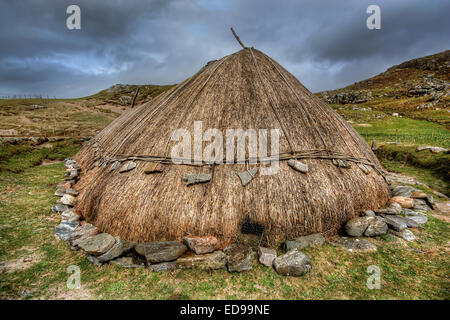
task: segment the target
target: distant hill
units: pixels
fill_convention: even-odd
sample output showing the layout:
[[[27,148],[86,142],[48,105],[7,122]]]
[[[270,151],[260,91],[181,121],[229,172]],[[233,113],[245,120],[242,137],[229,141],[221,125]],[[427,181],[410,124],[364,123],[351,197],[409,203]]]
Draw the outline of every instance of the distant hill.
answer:
[[[335,107],[339,105],[356,104],[366,108],[389,113],[395,113],[412,118],[434,121],[449,127],[450,119],[450,49],[439,53],[407,61],[389,68],[384,72],[371,78],[361,81],[340,89],[318,93],[326,102]]]

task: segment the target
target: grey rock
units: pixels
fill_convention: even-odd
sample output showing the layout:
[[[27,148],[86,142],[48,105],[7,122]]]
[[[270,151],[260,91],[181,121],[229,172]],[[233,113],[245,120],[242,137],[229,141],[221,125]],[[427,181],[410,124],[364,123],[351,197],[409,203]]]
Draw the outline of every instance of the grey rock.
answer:
[[[260,247],[258,248],[259,262],[262,264],[269,267],[272,267],[273,263],[273,260],[277,257],[277,253],[276,250],[270,248]]]
[[[389,206],[388,209],[390,209],[390,213],[391,212],[395,214],[401,214],[402,210],[402,206],[400,204],[396,202],[392,202]]]
[[[317,233],[313,234],[296,238],[294,240],[290,241],[286,241],[284,244],[284,249],[285,251],[289,251],[293,249],[296,249],[301,250],[307,247],[314,246],[320,246],[324,244],[325,243],[325,239],[321,234]]]
[[[398,231],[391,230],[388,232],[394,235],[407,241],[412,241],[416,240],[416,238],[414,234],[409,230],[407,229],[403,229],[403,230],[398,232]]]
[[[110,261],[110,263],[118,265],[125,268],[145,268],[145,263],[142,261],[131,256],[128,256],[124,257],[120,257]]]
[[[240,272],[247,271],[252,269],[254,260],[255,260],[256,254],[250,247],[238,245],[232,245],[224,249],[224,252],[227,256],[227,268],[229,272]]]
[[[430,209],[427,204],[425,200],[421,199],[413,199],[413,207],[412,209],[416,211],[420,211],[425,212],[429,211]]]
[[[363,235],[365,231],[368,227],[370,223],[376,220],[376,218],[372,217],[356,217],[351,219],[345,224],[345,228],[348,235],[356,237],[361,236]]]
[[[397,231],[400,231],[407,228],[408,226],[406,223],[406,221],[402,219],[402,217],[391,215],[393,216],[386,216],[384,217],[385,221],[391,229],[393,229]]]
[[[256,167],[249,170],[243,172],[239,172],[238,175],[241,181],[243,187],[249,184],[253,179],[257,173],[258,172],[258,168]]]
[[[121,238],[119,237],[115,237],[116,241],[112,247],[106,252],[98,257],[99,262],[106,262],[114,259],[130,251],[134,248],[135,244],[134,242],[119,239]]]
[[[416,189],[413,188],[408,186],[398,186],[393,189],[392,194],[394,196],[401,196],[408,197],[408,199],[411,195]]]
[[[413,210],[405,208],[402,209],[402,214],[408,216],[415,216],[419,214],[419,213]]]
[[[56,213],[61,213],[69,209],[70,208],[66,205],[62,204],[57,204],[51,207],[51,211],[52,211]]]
[[[78,243],[78,247],[79,247],[87,253],[92,255],[97,256],[101,255],[108,251],[113,246],[116,241],[114,237],[109,234],[105,233],[101,233],[90,237],[85,238]]]
[[[304,254],[296,249],[294,249],[285,254],[278,257],[274,259],[273,265],[277,273],[282,275],[293,276],[301,276],[309,272],[312,268],[311,263],[308,257]]]
[[[63,222],[78,222],[80,218],[72,209],[70,209],[65,211],[61,214],[62,223]]]
[[[99,261],[97,257],[90,255],[88,255],[87,258],[88,261],[97,266],[99,266],[103,265],[103,263]]]
[[[78,196],[79,192],[75,190],[70,188],[70,189],[65,190],[66,195],[67,194],[75,197]]]
[[[227,262],[227,258],[226,254],[222,251],[217,251],[208,254],[200,255],[189,255],[182,257],[178,259],[174,262],[176,268],[185,269],[211,270],[221,269],[225,267]]]
[[[436,209],[436,208],[433,196],[429,195],[428,194],[425,200],[427,205],[432,209]]]
[[[144,248],[144,254],[149,264],[155,264],[160,262],[164,262],[176,260],[178,258],[187,250],[186,246],[177,241],[164,241],[160,242],[153,242],[145,243]],[[139,247],[138,251],[140,249],[140,245]]]
[[[355,238],[342,237],[338,237],[330,242],[335,246],[337,246],[345,249],[351,252],[372,252],[377,250],[376,246],[368,241],[363,239]]]
[[[153,272],[173,271],[176,269],[175,263],[173,262],[163,262],[161,263],[149,265],[149,269]]]
[[[125,106],[126,105],[130,105],[132,102],[132,97],[124,95],[119,98],[119,102],[120,104]]]
[[[187,186],[196,184],[209,182],[211,180],[212,176],[211,174],[199,173],[201,174],[188,174],[184,175],[184,181],[185,181]]]
[[[187,236],[183,238],[183,241],[189,249],[197,254],[203,254],[212,252],[216,250],[217,249],[218,241],[216,237],[212,236],[199,237],[195,236]]]
[[[308,171],[308,165],[297,160],[291,159],[289,160],[288,161],[288,165],[295,170],[300,172],[303,173],[307,173]]]
[[[66,241],[69,240],[71,234],[75,229],[78,225],[78,222],[61,222],[55,229],[55,230],[54,234],[58,236],[61,239]]]
[[[93,236],[99,233],[99,232],[98,228],[93,225],[89,223],[84,223],[84,224],[77,226],[75,230],[72,233],[69,240],[71,246],[73,247],[77,247],[79,243],[80,242],[85,239],[89,237]]]
[[[115,161],[112,165],[110,169],[110,172],[115,170],[120,167],[120,163],[121,164],[119,161]]]
[[[364,236],[368,237],[372,237],[381,235],[386,234],[388,230],[388,226],[384,219],[383,220],[377,217],[375,220],[370,223],[364,233]]]
[[[66,189],[62,188],[57,188],[55,192],[55,196],[61,197],[66,193]]]
[[[123,165],[119,172],[122,173],[127,172],[134,169],[134,167],[135,169],[137,165],[136,163],[132,161],[129,161]]]
[[[372,210],[365,210],[362,214],[362,216],[370,217],[374,217],[376,216],[374,211]]]
[[[410,220],[413,220],[415,222],[419,225],[421,225],[425,224],[428,220],[428,219],[427,215],[422,214],[418,214],[414,216],[408,216],[409,221]]]

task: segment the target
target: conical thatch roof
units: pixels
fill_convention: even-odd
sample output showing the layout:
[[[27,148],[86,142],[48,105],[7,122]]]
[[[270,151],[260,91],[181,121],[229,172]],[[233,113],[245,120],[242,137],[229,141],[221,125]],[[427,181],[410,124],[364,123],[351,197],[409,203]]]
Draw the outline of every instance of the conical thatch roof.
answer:
[[[334,111],[305,88],[299,81],[276,62],[258,50],[247,48],[233,54],[209,63],[193,76],[150,102],[129,111],[110,124],[75,156],[84,173],[75,187],[80,193],[76,210],[103,231],[133,241],[179,240],[186,235],[215,235],[224,245],[235,240],[245,219],[264,226],[267,239],[273,242],[296,236],[318,232],[329,234],[336,233],[346,221],[362,210],[377,208],[388,201],[388,189],[380,170],[378,160],[362,137]],[[163,173],[144,174],[148,161],[165,162],[161,157],[168,156],[171,133],[178,128],[185,128],[193,134],[194,121],[203,121],[203,128],[218,128],[224,135],[227,128],[280,129],[280,154],[284,160],[298,156],[310,167],[308,173],[303,174],[292,169],[282,160],[277,175],[259,175],[244,188],[236,173],[247,170],[245,164],[224,164],[213,166],[164,165]],[[182,177],[190,173],[213,173],[210,183],[187,186]],[[135,159],[136,169],[123,173],[110,169],[115,160]],[[346,169],[333,164],[332,157],[348,159],[351,167]],[[370,169],[368,175],[358,166],[361,161]]]

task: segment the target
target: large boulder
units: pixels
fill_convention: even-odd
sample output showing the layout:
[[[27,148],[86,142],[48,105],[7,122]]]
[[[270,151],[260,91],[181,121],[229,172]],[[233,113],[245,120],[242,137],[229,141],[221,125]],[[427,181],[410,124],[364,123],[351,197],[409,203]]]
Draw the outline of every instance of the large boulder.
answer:
[[[116,240],[114,237],[109,234],[105,233],[101,233],[94,236],[89,237],[82,240],[78,243],[78,247],[85,251],[87,253],[92,255],[97,256],[101,255],[105,253],[115,244]]]
[[[388,229],[387,224],[381,219],[377,217],[369,217],[365,216],[363,217],[356,217],[348,221],[345,226],[348,235],[356,237],[364,236],[371,237],[381,235],[386,233]]]
[[[227,256],[227,268],[229,272],[241,272],[251,270],[253,266],[253,262],[255,258],[256,254],[252,248],[246,246],[238,245],[232,245],[224,249],[224,252]]]
[[[324,244],[325,243],[325,239],[321,234],[317,233],[313,234],[296,238],[294,240],[290,241],[289,240],[284,243],[284,247],[285,251],[289,251],[293,249],[296,249],[301,250],[307,247],[314,246],[320,246]]]
[[[227,257],[225,253],[221,251],[217,251],[208,254],[198,255],[193,254],[182,257],[178,259],[174,262],[176,267],[176,268],[185,269],[213,270],[218,269],[225,268],[227,261]]]
[[[217,249],[217,247],[218,241],[216,237],[212,236],[199,237],[197,236],[188,236],[183,238],[184,245],[185,243],[189,249],[197,254],[203,254],[212,252]]]
[[[181,243],[177,241],[164,241],[160,242],[151,242],[136,246],[139,248],[136,250],[140,255],[142,246],[143,248],[143,252],[149,264],[153,264],[175,260],[185,253],[187,247]]]
[[[274,259],[273,265],[277,273],[282,275],[293,276],[301,276],[309,272],[312,268],[311,263],[309,259],[305,254],[301,252],[296,249],[293,249],[285,254],[278,257]]]

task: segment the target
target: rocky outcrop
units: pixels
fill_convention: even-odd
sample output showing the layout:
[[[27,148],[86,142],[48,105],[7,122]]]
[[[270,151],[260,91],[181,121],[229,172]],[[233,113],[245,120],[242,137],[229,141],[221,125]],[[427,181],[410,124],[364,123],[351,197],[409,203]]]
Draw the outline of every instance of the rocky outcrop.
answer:
[[[326,91],[322,93],[322,99],[326,102],[330,104],[347,104],[352,103],[357,104],[373,100],[371,91],[362,90],[360,91],[342,91],[340,92]]]

